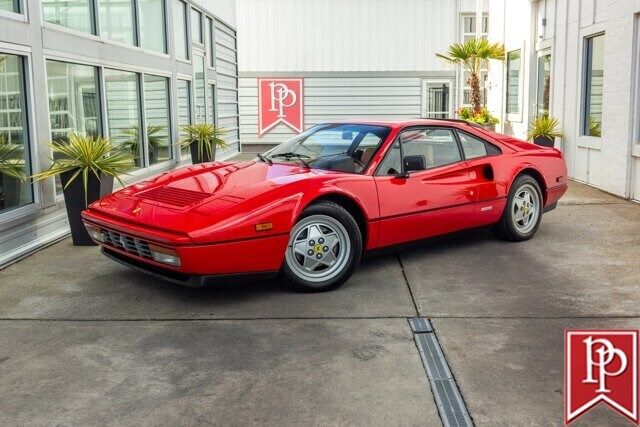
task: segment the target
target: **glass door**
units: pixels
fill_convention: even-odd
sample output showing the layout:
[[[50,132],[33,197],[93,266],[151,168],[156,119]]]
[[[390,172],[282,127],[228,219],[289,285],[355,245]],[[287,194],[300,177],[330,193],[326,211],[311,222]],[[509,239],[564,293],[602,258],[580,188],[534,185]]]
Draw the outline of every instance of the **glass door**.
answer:
[[[421,117],[426,118],[450,118],[453,116],[452,105],[452,90],[451,92],[452,81],[447,79],[444,80],[422,79],[422,100]]]

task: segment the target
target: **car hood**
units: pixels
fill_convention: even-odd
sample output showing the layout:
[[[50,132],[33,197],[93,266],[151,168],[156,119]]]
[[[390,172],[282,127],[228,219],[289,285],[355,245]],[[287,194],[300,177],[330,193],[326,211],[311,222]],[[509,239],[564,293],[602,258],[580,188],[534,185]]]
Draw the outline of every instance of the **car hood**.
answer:
[[[250,199],[264,195],[288,184],[317,175],[324,171],[310,170],[296,165],[276,163],[272,165],[254,161],[237,163],[210,163],[195,165],[162,174],[150,180],[133,185],[110,195],[89,206],[89,210],[147,227],[187,234],[207,226],[219,216],[223,216],[225,211]]]

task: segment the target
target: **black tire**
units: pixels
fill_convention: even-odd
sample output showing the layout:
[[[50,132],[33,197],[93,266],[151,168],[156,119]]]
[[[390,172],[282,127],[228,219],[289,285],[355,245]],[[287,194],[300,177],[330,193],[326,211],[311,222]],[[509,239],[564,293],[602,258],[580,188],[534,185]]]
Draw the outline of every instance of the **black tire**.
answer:
[[[502,240],[514,242],[524,241],[530,239],[536,232],[539,226],[542,216],[543,204],[543,196],[538,182],[530,175],[524,174],[517,177],[511,186],[504,211],[499,222],[491,228],[496,237]],[[514,215],[514,198],[524,189],[533,189],[537,195],[537,208],[535,223],[528,229],[524,231],[519,229],[516,225],[516,221]]]
[[[312,204],[305,209],[292,230],[289,243],[286,249],[287,253],[280,272],[285,286],[299,292],[322,292],[335,289],[349,279],[359,264],[362,254],[363,245],[361,232],[357,223],[351,214],[344,208],[338,204],[330,201],[321,201]],[[350,247],[348,255],[343,258],[343,265],[336,271],[335,276],[326,280],[318,281],[306,280],[297,273],[295,267],[290,267],[289,262],[295,262],[292,247],[295,227],[305,219],[312,216],[316,217],[321,216],[329,217],[340,223],[346,232]]]

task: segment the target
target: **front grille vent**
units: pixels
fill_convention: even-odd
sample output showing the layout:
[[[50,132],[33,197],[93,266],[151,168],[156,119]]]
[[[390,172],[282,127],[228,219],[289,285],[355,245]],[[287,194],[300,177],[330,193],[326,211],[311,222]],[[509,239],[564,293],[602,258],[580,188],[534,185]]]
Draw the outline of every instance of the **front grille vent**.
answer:
[[[182,207],[190,205],[201,201],[210,196],[210,193],[201,192],[166,186],[151,189],[137,194],[137,196],[147,200],[155,201],[175,206]]]
[[[111,230],[105,229],[101,229],[104,240],[105,243],[117,249],[123,250],[143,258],[153,259],[149,246],[148,242]]]

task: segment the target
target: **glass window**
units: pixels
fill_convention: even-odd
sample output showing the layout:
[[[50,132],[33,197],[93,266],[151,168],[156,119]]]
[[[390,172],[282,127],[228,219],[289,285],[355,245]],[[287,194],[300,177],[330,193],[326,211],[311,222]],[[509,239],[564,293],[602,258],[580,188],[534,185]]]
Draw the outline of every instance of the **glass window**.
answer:
[[[467,159],[469,159],[486,156],[487,154],[487,148],[484,141],[470,135],[462,132],[458,132],[458,133],[465,157]]]
[[[99,15],[101,36],[123,43],[132,45],[136,44],[134,20],[134,13],[133,0],[99,0]]]
[[[539,57],[538,58],[537,94],[536,109],[536,115],[544,115],[549,114],[551,82],[551,54],[547,54]]]
[[[424,82],[424,93],[426,110],[424,111],[423,116],[429,118],[448,118],[450,109],[450,83],[446,82]]]
[[[26,114],[26,109],[24,75],[24,65],[22,57],[14,55],[0,54],[0,213],[32,203],[34,202],[32,186],[20,178],[31,173],[30,168]]]
[[[140,15],[140,37],[141,47],[163,53],[167,52],[166,32],[165,23],[165,4],[164,0],[139,0]]]
[[[213,20],[207,16],[207,40],[208,46],[209,66],[213,68],[215,65],[215,28]]]
[[[585,44],[585,83],[583,88],[584,108],[582,120],[583,130],[582,134],[586,136],[601,137],[602,111],[603,86],[604,66],[604,33],[596,36],[587,38]]]
[[[191,8],[191,37],[193,42],[203,43],[202,13],[198,10]]]
[[[207,122],[215,125],[215,84],[209,84],[207,88]]]
[[[476,16],[474,15],[463,16],[463,41],[475,38],[476,34]],[[487,38],[488,34],[488,16],[483,16],[482,21],[481,37]]]
[[[199,55],[195,55],[193,59],[194,79],[194,85],[195,95],[194,97],[195,123],[204,123],[206,120],[206,114],[205,71],[204,58]]]
[[[507,53],[507,66],[506,99],[506,113],[519,113],[519,91],[521,60],[521,55],[520,50],[515,50]]]
[[[140,149],[141,129],[138,76],[136,73],[109,69],[105,69],[104,73],[107,110],[107,125],[110,137],[114,144],[120,145],[129,150],[135,158],[131,164],[131,168],[143,166],[142,154]]]
[[[175,43],[176,57],[182,59],[189,59],[188,50],[187,25],[186,23],[187,15],[187,7],[185,3],[179,0],[175,0],[174,3],[174,29]]]
[[[327,124],[316,126],[289,140],[268,152],[268,156],[275,161],[298,162],[302,159],[314,168],[320,169],[341,171],[351,173],[360,173],[365,169],[366,165],[377,148],[385,139],[390,131],[389,127],[363,124]]]
[[[170,135],[169,84],[168,78],[159,76],[144,75],[144,90],[145,110],[147,147],[149,164],[153,164],[168,160],[172,158],[172,153]]]
[[[98,73],[95,67],[48,60],[46,63],[49,107],[50,115],[51,140],[56,141],[65,140],[70,132],[76,132],[96,136],[101,134],[100,116],[100,104],[98,78]],[[62,193],[59,177],[56,175],[56,189],[58,194]]]
[[[95,33],[95,29],[93,9],[93,2],[90,0],[42,0],[43,19],[48,22],[60,25],[75,30],[91,34]]]
[[[190,87],[190,82],[186,80],[177,80],[177,98],[178,106],[177,104],[178,123],[180,127],[179,134],[181,139],[187,136],[185,132],[182,130],[182,126],[191,124],[191,104],[190,100],[191,96]],[[188,148],[182,149],[182,158],[190,156],[190,152]]]
[[[20,13],[20,4],[19,0],[0,0],[0,10],[4,10],[16,13]]]

